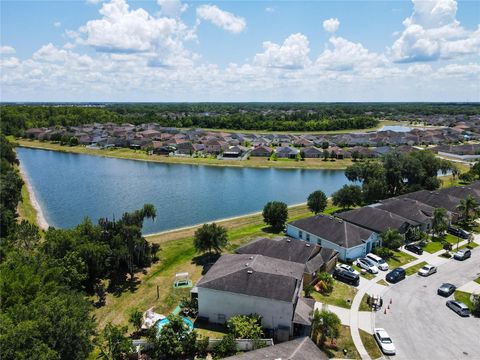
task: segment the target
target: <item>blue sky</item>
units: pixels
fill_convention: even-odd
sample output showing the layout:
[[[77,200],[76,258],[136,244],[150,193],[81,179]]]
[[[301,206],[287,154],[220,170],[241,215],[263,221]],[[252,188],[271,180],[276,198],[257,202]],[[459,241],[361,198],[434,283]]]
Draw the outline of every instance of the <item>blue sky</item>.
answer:
[[[475,1],[436,0],[420,1],[257,1],[181,2],[177,0],[130,1],[126,0],[87,0],[83,1],[1,1],[1,67],[0,81],[2,101],[480,101],[480,3]]]

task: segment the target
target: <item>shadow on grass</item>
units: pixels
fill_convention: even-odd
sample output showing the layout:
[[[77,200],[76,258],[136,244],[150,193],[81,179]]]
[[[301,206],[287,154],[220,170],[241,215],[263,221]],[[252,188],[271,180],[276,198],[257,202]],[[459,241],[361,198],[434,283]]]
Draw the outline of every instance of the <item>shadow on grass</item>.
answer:
[[[198,266],[202,266],[202,275],[204,275],[218,259],[220,256],[220,254],[212,253],[205,253],[200,255],[196,256],[192,259],[192,264],[194,264]]]
[[[117,274],[116,276],[110,279],[109,285],[106,292],[112,293],[115,297],[119,297],[123,293],[127,291],[132,293],[137,290],[140,283],[140,280],[135,276],[132,278],[126,274]]]
[[[266,226],[261,229],[263,232],[271,234],[283,235],[283,229],[276,229],[271,226]]]

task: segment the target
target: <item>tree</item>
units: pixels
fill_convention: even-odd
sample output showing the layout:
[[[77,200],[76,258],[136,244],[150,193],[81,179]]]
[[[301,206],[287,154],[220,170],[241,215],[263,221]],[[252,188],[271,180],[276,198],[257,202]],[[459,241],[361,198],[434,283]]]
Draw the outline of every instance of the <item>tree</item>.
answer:
[[[126,336],[128,329],[126,326],[123,327],[112,325],[109,321],[103,330],[99,339],[97,339],[97,344],[100,351],[99,358],[103,360],[121,360],[126,359],[130,353],[134,351],[131,339]]]
[[[195,249],[199,252],[216,253],[220,253],[223,248],[227,245],[228,241],[228,236],[226,228],[215,223],[205,224],[201,227],[196,230],[194,236],[194,245]]]
[[[139,331],[142,325],[143,315],[137,308],[132,308],[129,315],[129,322],[132,324],[136,331]]]
[[[432,240],[435,240],[436,236],[440,236],[442,234],[447,230],[448,224],[448,220],[447,213],[446,209],[442,208],[435,208],[433,212],[431,231],[432,235]]]
[[[320,346],[323,345],[327,337],[334,338],[338,336],[339,332],[339,328],[341,324],[339,317],[335,314],[331,312],[324,310],[320,311],[316,308],[312,322],[312,336],[314,340],[318,339],[318,334],[320,334]]]
[[[460,202],[457,208],[460,212],[461,217],[465,224],[470,225],[480,214],[480,208],[478,203],[476,199],[471,195],[467,195],[466,198],[460,200]]]
[[[259,339],[264,336],[263,331],[261,325],[261,317],[257,315],[237,315],[230,318],[227,323],[227,327],[229,331],[235,338],[246,339]]]
[[[231,334],[226,334],[219,343],[215,346],[214,350],[216,357],[214,358],[219,359],[223,359],[223,358],[235,355],[238,351],[238,350],[234,336]]]
[[[16,227],[15,234],[16,244],[20,247],[28,251],[31,251],[36,248],[41,239],[38,227],[23,219]]]
[[[324,148],[322,155],[323,157],[323,161],[327,161],[330,155],[329,151],[325,149]]]
[[[333,290],[334,283],[332,275],[326,272],[321,272],[318,276],[318,285],[321,293],[324,295],[330,294]]]
[[[182,317],[175,315],[169,315],[168,318],[169,322],[162,327],[161,336],[158,336],[157,329],[153,327],[149,335],[149,339],[153,346],[152,352],[155,359],[178,359],[191,357],[196,353],[197,343],[197,335],[195,331],[190,331],[183,321]]]
[[[398,250],[399,247],[402,246],[403,242],[403,238],[401,234],[395,229],[388,229],[388,230],[381,234],[380,237],[381,237],[383,246],[389,249],[394,250]]]
[[[263,212],[263,216],[264,222],[272,227],[276,231],[282,231],[288,218],[288,208],[286,204],[282,202],[272,201],[267,203],[264,207]]]
[[[361,205],[362,201],[362,192],[360,187],[356,185],[345,185],[337,191],[332,195],[332,200],[334,205],[339,206],[343,209],[349,208],[354,206]]]
[[[310,210],[316,214],[317,214],[324,211],[327,205],[327,198],[324,192],[320,190],[319,190],[312,192],[308,197],[307,201],[307,205]]]

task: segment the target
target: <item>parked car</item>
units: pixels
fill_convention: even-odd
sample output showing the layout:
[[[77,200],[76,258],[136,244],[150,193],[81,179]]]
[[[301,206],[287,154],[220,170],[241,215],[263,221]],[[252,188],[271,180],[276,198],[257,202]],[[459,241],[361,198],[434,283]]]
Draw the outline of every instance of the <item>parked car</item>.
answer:
[[[469,235],[470,235],[469,232],[466,231],[462,229],[451,226],[449,226],[447,230],[450,234],[454,235],[463,239],[468,239]]]
[[[400,267],[394,269],[386,275],[386,280],[391,283],[396,283],[403,279],[405,279],[406,275],[406,273],[404,269]]]
[[[354,286],[358,286],[360,281],[360,277],[359,274],[355,274],[347,270],[339,268],[334,269],[333,278],[340,281],[341,281]]]
[[[354,274],[359,275],[359,272],[356,270],[351,266],[347,264],[339,264],[338,263],[337,268],[350,272]]]
[[[365,258],[360,258],[356,260],[356,265],[364,269],[373,274],[377,274],[378,273],[378,269],[369,259]]]
[[[374,254],[370,253],[366,255],[366,258],[369,260],[377,267],[381,270],[386,271],[390,268],[389,267],[385,260]]]
[[[471,257],[471,250],[467,249],[461,249],[454,254],[454,259],[463,261]]]
[[[463,317],[467,317],[470,315],[470,311],[467,305],[461,302],[454,300],[448,300],[446,303],[447,306],[459,315]]]
[[[419,245],[413,244],[409,244],[404,246],[405,249],[419,255],[421,255],[423,254],[423,250]]]
[[[437,293],[439,295],[446,297],[450,296],[456,290],[456,286],[452,284],[448,283],[444,283],[438,288]]]
[[[386,331],[382,328],[374,328],[374,336],[382,352],[386,355],[395,355],[396,351],[395,347],[392,340],[391,339]]]
[[[418,272],[418,275],[425,276],[425,277],[433,274],[437,272],[437,267],[427,264],[428,265],[424,265]]]

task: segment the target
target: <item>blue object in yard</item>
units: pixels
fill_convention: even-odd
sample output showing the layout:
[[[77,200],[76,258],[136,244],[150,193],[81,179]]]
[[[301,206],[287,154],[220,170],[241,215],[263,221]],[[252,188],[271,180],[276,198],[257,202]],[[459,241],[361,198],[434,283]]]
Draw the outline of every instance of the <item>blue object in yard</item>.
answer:
[[[161,332],[164,326],[170,322],[168,318],[164,318],[164,319],[158,321],[155,325],[155,326],[157,329],[157,337],[161,335]],[[182,318],[182,319],[186,327],[187,326],[188,327],[188,331],[191,332],[192,331],[194,327],[192,322],[190,319],[183,317]]]

